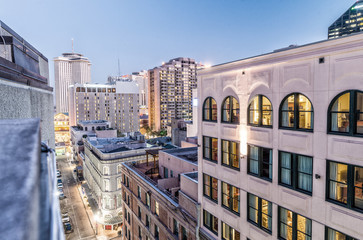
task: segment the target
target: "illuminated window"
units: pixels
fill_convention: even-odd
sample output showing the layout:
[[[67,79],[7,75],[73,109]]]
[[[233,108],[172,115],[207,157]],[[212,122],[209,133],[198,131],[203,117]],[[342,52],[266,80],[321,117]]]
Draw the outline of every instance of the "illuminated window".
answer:
[[[249,105],[248,110],[248,124],[254,126],[272,126],[272,105],[268,98],[262,95],[256,95],[252,100]]]
[[[240,196],[240,192],[239,188],[224,182],[222,182],[222,206],[226,208],[232,212],[238,214],[239,216],[240,210],[240,199],[239,194]]]
[[[239,123],[239,104],[236,98],[232,97],[233,96],[229,96],[225,98],[222,105],[222,122],[225,123]]]
[[[156,200],[155,202],[155,213],[158,217],[159,215],[159,204]]]
[[[222,223],[222,239],[225,240],[240,240],[240,233],[236,230],[227,224],[223,222]]]
[[[309,99],[303,95],[298,93],[294,93],[284,98],[280,107],[280,127],[288,129],[296,129],[313,130],[313,108],[311,103]]]
[[[326,231],[325,232],[326,234],[325,239],[328,240],[358,240],[347,235],[335,230],[328,227],[325,227]]]
[[[223,165],[238,169],[240,168],[239,159],[239,143],[237,142],[230,141],[226,140],[222,140],[222,165]]]
[[[286,209],[282,207],[279,207],[279,238],[282,239],[290,240],[297,239],[311,239],[312,231],[312,224],[311,220],[291,211]]]
[[[203,195],[208,198],[216,202],[218,202],[218,181],[217,179],[206,174],[203,174]]]
[[[272,203],[268,201],[258,197],[252,194],[248,193],[248,221],[252,223],[262,229],[267,231],[271,233],[272,229]]]
[[[328,129],[330,133],[336,133],[348,135],[363,135],[363,92],[355,91],[354,90],[342,93],[335,97],[329,107]]]
[[[217,105],[215,99],[211,97],[209,97],[204,101],[203,108],[203,120],[206,121],[212,121],[216,122],[217,120]]]
[[[217,162],[218,160],[218,139],[216,138],[209,137],[203,136],[203,158],[209,160]]]
[[[217,218],[213,215],[208,212],[209,211],[203,210],[203,226],[210,230],[215,234],[218,235],[218,218]]]

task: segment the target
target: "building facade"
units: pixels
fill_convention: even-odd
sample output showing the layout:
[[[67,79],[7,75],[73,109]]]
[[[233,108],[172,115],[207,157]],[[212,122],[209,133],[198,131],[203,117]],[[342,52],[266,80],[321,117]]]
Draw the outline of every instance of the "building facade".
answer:
[[[81,54],[75,53],[63,53],[61,57],[54,58],[55,89],[56,101],[56,113],[69,113],[69,86],[78,83],[82,84],[91,82],[91,73],[90,68],[91,64],[89,60]]]
[[[148,71],[148,99],[149,125],[152,129],[157,130],[166,129],[168,124],[171,124],[172,118],[178,118],[186,120],[192,120],[192,89],[197,88],[197,80],[196,76],[197,64],[194,59],[188,58],[175,58],[164,64]]]
[[[56,155],[59,156],[64,155],[67,153],[65,152],[70,152],[70,134],[69,121],[69,117],[67,113],[59,113],[54,116],[54,126],[56,151]]]
[[[171,239],[190,240],[197,239],[197,235],[199,210],[199,205],[197,201],[198,194],[197,157],[197,147],[193,148],[178,149],[158,151],[152,155],[158,154],[158,160],[153,160],[133,162],[126,162],[122,164],[122,190],[123,220],[124,224],[123,229],[123,239],[139,239],[148,240],[157,239],[164,240]]]
[[[70,123],[72,126],[77,125],[78,121],[105,120],[110,122],[110,127],[118,130],[119,134],[139,131],[140,127],[139,125],[138,88],[135,82],[129,81],[117,81],[112,84],[77,84],[70,87],[70,105],[69,109]]]
[[[355,34],[342,38],[332,39],[214,66],[198,72],[199,120],[198,126],[199,152],[199,201],[201,205],[202,219],[200,235],[203,239],[363,239],[363,197],[362,193],[363,159],[362,121],[363,103],[363,34]]]
[[[132,161],[145,160],[145,151],[151,149],[159,149],[159,147],[154,147],[145,143],[142,135],[136,134],[132,136],[121,138],[104,138],[88,137],[85,143],[85,162],[83,168],[84,177],[91,192],[98,205],[98,212],[94,212],[94,215],[98,215],[98,222],[105,230],[118,230],[122,222],[121,191],[121,163],[128,161]]]
[[[363,1],[361,0],[355,3],[341,16],[328,28],[328,37],[329,39],[343,36],[363,31]]]

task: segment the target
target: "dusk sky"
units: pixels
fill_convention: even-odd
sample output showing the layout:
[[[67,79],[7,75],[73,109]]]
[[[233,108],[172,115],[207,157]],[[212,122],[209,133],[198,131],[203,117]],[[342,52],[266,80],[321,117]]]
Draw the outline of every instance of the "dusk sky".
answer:
[[[294,44],[301,45],[327,39],[327,28],[356,1],[349,0],[191,0],[82,0],[16,0],[2,2],[0,9],[1,20],[46,56],[49,60],[50,80],[54,83],[53,58],[72,51],[71,39],[74,38],[74,50],[89,58],[92,64],[92,83],[104,83],[109,75],[117,75],[119,58],[122,75],[160,65],[164,61],[177,57],[190,57],[199,62],[213,65],[265,53]]]

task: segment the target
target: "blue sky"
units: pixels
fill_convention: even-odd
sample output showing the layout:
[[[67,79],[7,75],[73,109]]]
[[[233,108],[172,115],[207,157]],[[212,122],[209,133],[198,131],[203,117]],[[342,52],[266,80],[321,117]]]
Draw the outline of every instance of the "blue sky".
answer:
[[[200,62],[213,65],[269,52],[293,44],[301,45],[326,39],[328,27],[356,1],[349,0],[191,0],[15,0],[2,2],[0,10],[1,20],[29,42],[49,59],[50,79],[54,82],[53,58],[72,50],[71,40],[73,37],[75,51],[88,57],[92,63],[92,83],[104,83],[109,75],[118,75],[118,59],[120,60],[121,74],[126,74],[160,65],[164,61],[177,57],[191,57]]]

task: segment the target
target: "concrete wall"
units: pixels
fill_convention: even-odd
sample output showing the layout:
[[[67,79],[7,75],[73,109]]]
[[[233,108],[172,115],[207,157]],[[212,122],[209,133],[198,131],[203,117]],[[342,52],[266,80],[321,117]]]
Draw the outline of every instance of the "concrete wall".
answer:
[[[15,83],[0,79],[0,119],[32,118],[37,118],[41,119],[41,140],[47,142],[51,148],[55,148],[54,123],[53,94],[51,92]]]
[[[326,159],[363,166],[363,140],[359,138],[327,134],[327,113],[330,102],[338,94],[346,90],[353,89],[363,90],[363,33],[330,41],[326,41],[301,47],[217,66],[198,72],[198,94],[200,103],[210,96],[216,100],[218,108],[218,123],[199,121],[198,126],[199,132],[198,139],[202,146],[202,136],[217,137],[221,147],[221,138],[240,142],[241,162],[239,171],[221,166],[221,151],[219,146],[218,156],[219,164],[203,160],[201,147],[199,153],[199,179],[204,173],[219,179],[218,190],[218,196],[221,196],[221,180],[240,188],[240,217],[224,209],[221,204],[217,204],[203,197],[203,185],[199,184],[199,199],[203,209],[208,211],[240,232],[242,238],[248,237],[252,239],[276,239],[278,235],[278,205],[312,219],[312,239],[324,239],[324,227],[328,226],[358,239],[362,239],[363,217],[362,213],[330,203],[325,200],[326,188]],[[307,155],[313,157],[313,176],[317,174],[322,177],[318,179],[313,178],[313,187],[312,196],[278,185],[278,150]],[[314,132],[295,131],[279,129],[279,107],[284,97],[295,92],[302,93],[310,99],[314,109]],[[259,146],[273,149],[273,174],[272,183],[247,174],[247,144],[253,144]],[[272,235],[269,234],[247,222],[247,193],[252,193],[273,203],[272,228]],[[270,99],[273,107],[273,128],[264,128],[247,126],[247,114],[248,102],[258,94],[262,94]],[[240,107],[240,124],[221,124],[221,107],[223,99],[228,96],[233,96],[238,99]],[[199,107],[198,117],[202,120],[202,103]],[[319,63],[320,57],[324,57],[324,63]],[[219,229],[219,238],[221,233],[221,223]],[[212,234],[208,229],[202,228]]]
[[[180,187],[182,192],[183,192],[191,198],[196,201],[198,201],[198,181],[192,179],[184,174],[181,174],[180,183]]]
[[[192,172],[197,170],[199,166],[195,163],[189,162],[191,161],[184,160],[178,157],[168,153],[164,151],[159,151],[159,168],[160,174],[163,178],[164,174],[164,167],[168,168],[169,173],[168,174],[170,178],[170,170],[174,171],[173,172],[174,177],[177,177],[178,175],[179,174],[187,172]]]

